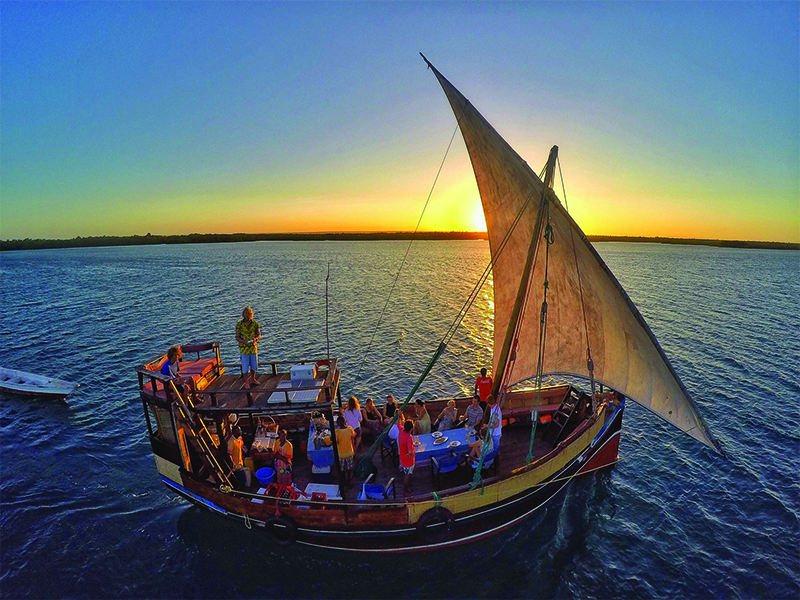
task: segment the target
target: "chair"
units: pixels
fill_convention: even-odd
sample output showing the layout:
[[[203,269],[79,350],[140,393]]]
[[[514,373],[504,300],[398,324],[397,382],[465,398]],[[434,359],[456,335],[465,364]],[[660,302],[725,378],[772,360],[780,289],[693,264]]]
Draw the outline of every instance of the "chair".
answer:
[[[436,486],[438,487],[440,476],[445,473],[449,473],[455,471],[459,466],[462,458],[451,451],[450,456],[438,458],[436,457],[431,457],[431,466],[432,474]]]
[[[380,448],[381,452],[381,459],[384,461],[387,455],[391,457],[393,465],[397,468],[399,465],[399,458],[397,445],[396,441],[386,436],[383,440],[382,444]]]
[[[484,457],[482,469],[482,473],[488,474],[491,470],[496,477],[497,474],[497,469],[499,450],[499,445]],[[478,463],[479,461],[471,457],[467,457],[466,460],[473,470],[477,469]]]
[[[388,499],[390,492],[393,498],[396,498],[395,479],[393,476],[384,486],[377,484],[368,483],[373,479],[373,474],[370,474],[362,485],[362,489],[358,498],[360,501],[367,500],[379,500]]]
[[[497,447],[487,454],[484,458],[484,462],[483,466],[482,471],[489,474],[489,471],[493,470],[493,473],[496,477],[497,473],[498,457],[500,448],[499,449],[499,444]]]

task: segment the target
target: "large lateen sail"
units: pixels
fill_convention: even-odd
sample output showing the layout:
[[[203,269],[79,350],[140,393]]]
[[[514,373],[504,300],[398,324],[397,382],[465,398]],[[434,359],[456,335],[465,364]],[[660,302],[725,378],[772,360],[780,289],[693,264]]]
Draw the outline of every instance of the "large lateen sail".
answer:
[[[699,414],[696,407],[646,323],[619,283],[562,205],[552,190],[546,192],[551,200],[550,218],[555,240],[550,247],[549,270],[547,342],[543,365],[543,373],[587,376],[586,337],[576,261],[579,268],[586,314],[586,321],[596,380],[620,392],[653,411],[705,445],[721,451]],[[525,162],[452,84],[428,63],[443,88],[459,123],[472,163],[483,206],[492,256],[495,303],[495,373],[498,377],[498,352],[506,335],[535,226],[544,184]],[[541,250],[535,264],[526,309],[518,327],[516,358],[507,381],[509,385],[531,378],[537,374],[539,332],[545,261]],[[513,227],[513,231],[504,245],[504,239]]]

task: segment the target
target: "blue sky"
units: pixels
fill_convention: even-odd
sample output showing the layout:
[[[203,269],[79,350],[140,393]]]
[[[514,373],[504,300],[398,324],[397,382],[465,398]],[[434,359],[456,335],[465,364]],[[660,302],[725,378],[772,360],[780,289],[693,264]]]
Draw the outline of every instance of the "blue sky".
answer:
[[[78,235],[256,231],[360,231],[413,229],[455,123],[442,93],[417,53],[422,50],[531,164],[543,163],[552,144],[560,146],[571,210],[587,233],[800,241],[800,88],[797,3],[136,3],[2,3],[0,18],[0,238],[67,237]],[[456,140],[422,227],[430,230],[479,229],[479,201],[463,142]]]

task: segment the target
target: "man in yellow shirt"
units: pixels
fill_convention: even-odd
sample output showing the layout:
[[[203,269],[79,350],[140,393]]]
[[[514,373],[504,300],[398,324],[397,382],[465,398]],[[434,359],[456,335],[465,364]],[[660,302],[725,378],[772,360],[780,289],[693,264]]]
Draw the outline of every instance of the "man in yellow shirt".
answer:
[[[236,340],[239,345],[244,383],[244,387],[257,387],[258,351],[257,341],[261,338],[261,332],[259,323],[254,318],[254,313],[250,306],[244,308],[242,315],[243,319],[236,324]]]
[[[345,477],[345,480],[348,484],[352,479],[355,451],[353,442],[356,436],[354,429],[350,426],[346,426],[344,417],[340,415],[337,419],[336,440],[339,458],[340,468]]]

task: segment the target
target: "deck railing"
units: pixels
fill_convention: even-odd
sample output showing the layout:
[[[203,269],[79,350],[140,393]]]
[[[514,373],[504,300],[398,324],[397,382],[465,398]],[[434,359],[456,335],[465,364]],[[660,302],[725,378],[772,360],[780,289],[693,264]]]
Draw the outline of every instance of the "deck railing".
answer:
[[[317,402],[319,402],[319,391],[325,392],[324,403],[334,402],[339,380],[338,362],[337,358],[307,359],[270,361],[266,362],[272,377],[289,373],[279,371],[280,365],[315,364],[319,367],[328,367],[323,382],[318,385],[293,386],[289,388],[261,387],[242,389],[191,390],[188,386],[180,384],[176,386],[191,400],[191,409],[200,408],[213,411],[217,410],[231,412],[250,412],[254,407],[254,397],[259,394],[267,393],[271,394],[284,393],[285,402],[274,407],[292,405],[289,393],[317,390]],[[165,354],[135,369],[138,375],[140,391],[144,391],[145,378],[149,379],[153,397],[158,401],[158,392],[163,390],[166,402],[171,402],[175,399],[170,386],[171,378],[162,374],[153,366],[163,362]],[[217,360],[212,381],[220,375],[223,369],[219,351],[219,341],[206,344],[186,345],[181,347],[184,352],[196,352],[199,360],[200,351],[212,350]],[[240,396],[244,394],[247,398],[247,408],[226,407],[224,399],[221,406],[219,397]],[[210,398],[211,407],[202,407],[202,403],[198,397],[199,394],[206,395]],[[308,406],[309,402],[302,405]]]

